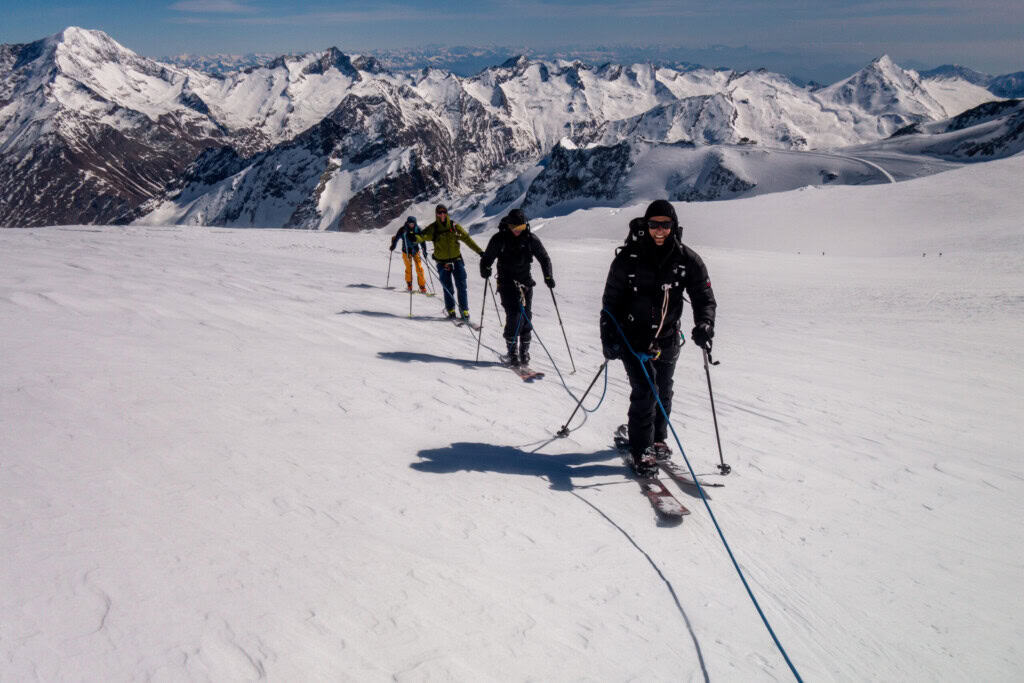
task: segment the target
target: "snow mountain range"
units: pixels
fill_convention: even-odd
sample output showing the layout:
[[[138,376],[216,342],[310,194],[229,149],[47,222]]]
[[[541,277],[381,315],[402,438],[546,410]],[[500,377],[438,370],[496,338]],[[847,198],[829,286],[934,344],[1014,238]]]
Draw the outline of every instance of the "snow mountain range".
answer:
[[[920,72],[922,77],[929,80],[964,80],[984,87],[997,96],[1005,98],[1024,98],[1024,71],[997,76],[982,73],[961,65],[944,65],[931,70]]]
[[[463,224],[483,223],[521,202],[535,215],[554,215],[583,206],[624,204],[663,194],[678,200],[711,200],[831,183],[862,184],[926,175],[962,163],[1010,156],[1022,150],[1019,107],[983,87],[991,81],[948,71],[927,78],[883,56],[843,81],[823,88],[802,87],[772,72],[534,60],[519,56],[466,78],[433,67],[407,73],[388,71],[375,57],[346,54],[335,48],[299,56],[283,56],[235,71],[211,72],[142,58],[99,31],[70,28],[35,43],[0,46],[0,225],[27,226],[66,223],[130,223],[286,227],[348,231],[385,226],[441,200],[451,203]]]

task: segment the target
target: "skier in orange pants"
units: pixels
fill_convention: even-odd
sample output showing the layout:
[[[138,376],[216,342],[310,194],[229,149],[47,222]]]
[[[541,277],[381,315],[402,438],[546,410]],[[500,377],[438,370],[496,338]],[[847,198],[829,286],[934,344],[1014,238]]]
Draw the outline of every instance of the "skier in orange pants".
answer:
[[[424,272],[420,255],[420,244],[414,239],[414,235],[421,233],[414,216],[409,216],[406,222],[401,226],[392,239],[390,250],[394,252],[397,242],[402,240],[402,254],[405,267],[405,278],[408,291],[412,291],[412,267],[414,262],[420,292],[426,294],[427,292]]]

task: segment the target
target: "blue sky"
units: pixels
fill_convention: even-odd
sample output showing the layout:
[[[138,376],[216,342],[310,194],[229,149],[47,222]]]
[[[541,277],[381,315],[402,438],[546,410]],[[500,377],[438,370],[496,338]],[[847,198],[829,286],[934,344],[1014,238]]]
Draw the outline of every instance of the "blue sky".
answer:
[[[761,59],[768,68],[814,77],[828,65],[860,65],[886,52],[902,65],[920,68],[955,62],[994,74],[1024,70],[1024,0],[781,0],[770,2],[747,0],[693,1],[629,0],[454,0],[446,3],[412,0],[301,2],[258,0],[174,0],[167,2],[116,0],[83,0],[63,2],[0,0],[0,43],[30,42],[72,25],[102,30],[129,48],[144,55],[307,52],[335,46],[347,52],[428,45],[495,45],[547,50],[560,46],[644,45],[688,48],[703,56],[711,46],[727,46],[727,60]],[[722,63],[709,65],[749,68],[756,64]]]

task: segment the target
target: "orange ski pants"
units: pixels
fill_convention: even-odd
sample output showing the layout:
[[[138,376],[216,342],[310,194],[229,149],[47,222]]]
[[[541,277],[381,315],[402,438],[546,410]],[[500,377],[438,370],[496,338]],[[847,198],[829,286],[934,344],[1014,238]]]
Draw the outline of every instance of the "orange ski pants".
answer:
[[[412,286],[412,262],[415,261],[416,272],[418,280],[418,284],[421,289],[426,286],[424,273],[420,256],[418,252],[412,256],[403,252],[402,256],[405,266],[405,278],[407,285]]]

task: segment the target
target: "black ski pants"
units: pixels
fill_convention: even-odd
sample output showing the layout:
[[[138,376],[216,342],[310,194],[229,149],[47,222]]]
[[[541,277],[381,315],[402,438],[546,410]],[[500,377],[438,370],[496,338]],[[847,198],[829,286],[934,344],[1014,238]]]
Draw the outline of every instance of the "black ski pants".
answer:
[[[533,287],[524,285],[521,290],[526,304],[521,308],[520,288],[514,279],[507,282],[499,280],[497,289],[506,317],[504,332],[505,343],[514,343],[518,337],[522,344],[530,344],[532,337],[532,303]],[[523,317],[523,307],[526,311]]]
[[[625,370],[631,385],[630,404],[628,412],[628,423],[630,452],[635,455],[641,454],[647,447],[658,441],[664,442],[667,438],[668,428],[667,420],[658,407],[655,393],[644,374],[640,361],[628,351],[623,359]],[[667,414],[671,415],[673,392],[673,377],[679,354],[679,346],[677,345],[663,351],[658,360],[648,360],[643,365],[655,387]]]

